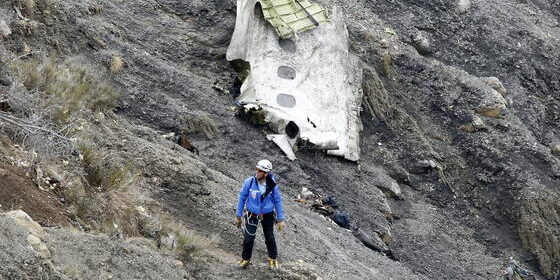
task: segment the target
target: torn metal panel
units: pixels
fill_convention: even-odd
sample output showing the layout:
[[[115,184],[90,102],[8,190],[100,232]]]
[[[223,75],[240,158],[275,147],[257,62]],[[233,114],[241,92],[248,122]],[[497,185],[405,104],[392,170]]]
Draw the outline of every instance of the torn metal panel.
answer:
[[[264,17],[275,29],[281,38],[288,38],[299,33],[316,27],[329,21],[329,19],[325,9],[316,4],[313,4],[306,0],[259,0]]]
[[[340,11],[335,6],[330,22],[300,34],[297,41],[289,39],[279,39],[274,29],[260,17],[254,13],[258,0],[238,0],[237,23],[227,54],[228,61],[241,60],[248,62],[250,70],[241,88],[241,93],[238,98],[239,103],[252,111],[258,110],[258,114],[264,116],[264,120],[276,134],[286,135],[288,142],[293,143],[298,139],[308,147],[326,150],[328,154],[339,156],[355,161],[359,159],[360,153],[359,145],[361,128],[360,113],[362,94],[361,83],[362,71],[357,58],[349,53],[348,33]]]
[[[295,160],[296,158],[292,146],[293,148],[294,141],[290,141],[290,139],[284,134],[269,134],[271,135],[267,135],[267,139],[274,142],[286,155],[290,160]]]

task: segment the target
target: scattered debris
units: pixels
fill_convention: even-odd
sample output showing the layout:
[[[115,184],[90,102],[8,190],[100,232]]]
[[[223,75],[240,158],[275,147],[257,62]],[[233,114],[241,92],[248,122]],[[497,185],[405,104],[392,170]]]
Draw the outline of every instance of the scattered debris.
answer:
[[[532,280],[536,279],[534,275],[528,270],[519,265],[519,263],[511,258],[510,258],[509,262],[506,268],[502,271],[502,274],[506,280]]]
[[[349,216],[345,213],[336,211],[332,216],[332,220],[338,225],[343,228],[348,229],[350,229],[350,221]]]
[[[229,90],[216,83],[217,84],[213,84],[212,87],[215,90],[223,94],[230,94]]]

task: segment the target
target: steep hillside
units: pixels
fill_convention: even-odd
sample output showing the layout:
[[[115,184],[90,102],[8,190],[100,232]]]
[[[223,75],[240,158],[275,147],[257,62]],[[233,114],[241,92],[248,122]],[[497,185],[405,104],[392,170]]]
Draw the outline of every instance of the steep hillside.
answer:
[[[336,6],[344,12],[351,40],[350,51],[362,60],[364,100],[362,119],[361,160],[356,164],[312,150],[300,149],[297,161],[288,161],[280,150],[264,137],[267,128],[255,126],[237,113],[234,100],[240,86],[233,68],[224,58],[235,24],[235,0],[186,1],[170,0],[125,1],[15,0],[0,3],[2,71],[0,93],[0,104],[4,104],[2,96],[14,96],[16,92],[38,93],[23,86],[25,77],[13,64],[47,56],[65,63],[88,65],[121,94],[113,111],[84,116],[74,137],[87,140],[111,155],[111,160],[126,164],[139,175],[139,190],[149,197],[145,206],[162,211],[204,235],[218,234],[222,240],[208,258],[184,265],[190,276],[200,279],[263,278],[317,279],[497,279],[511,257],[534,271],[538,278],[557,279],[560,274],[560,61],[560,4],[553,1],[402,1],[329,0],[317,1],[329,10]],[[241,246],[241,234],[231,222],[236,195],[241,181],[252,173],[256,160],[266,157],[273,162],[285,199],[288,227],[279,237],[281,271],[268,271],[259,264],[245,272],[234,268]],[[391,252],[380,253],[363,246],[350,232],[339,227],[295,200],[304,186],[319,196],[335,196],[341,210],[349,214],[352,225],[385,242]],[[180,133],[187,133],[196,154],[176,144]],[[17,142],[23,139],[2,118],[2,129]],[[14,103],[6,109],[0,106],[0,113],[24,117]],[[255,257],[265,259],[264,243],[257,238]],[[386,190],[398,183],[403,195],[393,196]],[[62,154],[78,161],[78,152]]]

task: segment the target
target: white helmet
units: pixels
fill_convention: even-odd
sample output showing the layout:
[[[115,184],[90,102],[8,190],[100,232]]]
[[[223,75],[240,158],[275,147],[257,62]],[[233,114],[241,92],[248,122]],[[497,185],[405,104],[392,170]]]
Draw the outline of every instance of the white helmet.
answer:
[[[266,160],[261,160],[257,163],[256,168],[266,172],[270,172],[272,169],[272,165],[270,161]]]

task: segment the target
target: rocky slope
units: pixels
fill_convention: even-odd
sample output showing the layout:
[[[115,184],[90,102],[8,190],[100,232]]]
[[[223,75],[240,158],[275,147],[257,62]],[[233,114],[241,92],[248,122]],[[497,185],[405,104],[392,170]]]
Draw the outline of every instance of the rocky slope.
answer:
[[[109,78],[122,95],[115,113],[92,122],[93,139],[125,160],[131,160],[147,182],[144,187],[164,210],[201,232],[221,234],[220,248],[226,252],[193,269],[186,268],[194,278],[217,279],[269,277],[285,278],[422,279],[496,279],[510,257],[521,261],[541,278],[556,279],[560,273],[559,162],[560,77],[560,3],[539,1],[318,1],[328,9],[336,5],[344,11],[351,39],[351,51],[362,59],[364,71],[364,105],[361,161],[356,164],[303,149],[295,162],[288,161],[273,144],[265,140],[262,129],[237,116],[232,108],[236,89],[236,73],[225,60],[225,53],[235,22],[235,2],[230,0],[192,1],[161,0],[135,1],[41,1],[0,2],[0,12],[12,34],[2,36],[2,55],[10,58],[35,51],[35,55],[50,53],[63,57],[79,57],[95,65],[110,67],[112,57],[121,57],[125,68]],[[250,175],[255,161],[261,158],[272,159],[287,203],[288,229],[279,236],[282,270],[272,273],[257,266],[247,272],[232,268],[240,248],[240,234],[230,222],[240,180]],[[294,201],[303,186],[317,194],[335,196],[341,209],[349,214],[352,224],[387,243],[395,260],[365,247],[350,234]],[[199,154],[192,153],[160,135],[178,134],[185,129]],[[196,129],[187,121],[199,116],[210,117],[216,129]],[[12,90],[13,73],[3,68],[3,91]],[[403,193],[397,198],[382,192],[398,183]],[[257,241],[256,256],[264,259],[263,242]],[[13,3],[24,15],[14,12]],[[22,4],[33,2],[33,7]]]

